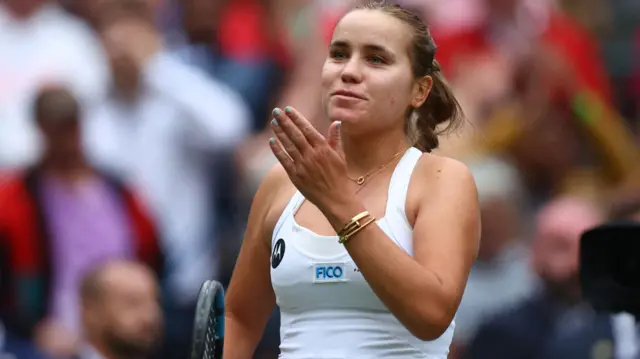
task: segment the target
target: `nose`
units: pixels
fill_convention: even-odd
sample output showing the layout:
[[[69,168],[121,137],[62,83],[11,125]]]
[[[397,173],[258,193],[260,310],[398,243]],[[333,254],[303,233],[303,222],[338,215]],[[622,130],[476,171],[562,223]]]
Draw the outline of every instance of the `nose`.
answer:
[[[357,56],[352,56],[344,65],[341,75],[341,80],[346,83],[358,83],[362,81],[362,77],[361,64]]]

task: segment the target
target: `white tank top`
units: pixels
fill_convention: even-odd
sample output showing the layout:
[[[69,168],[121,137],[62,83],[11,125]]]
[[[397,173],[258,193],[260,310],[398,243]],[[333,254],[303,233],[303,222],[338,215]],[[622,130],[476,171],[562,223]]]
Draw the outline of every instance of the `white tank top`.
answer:
[[[318,235],[296,223],[294,215],[305,199],[300,192],[296,192],[279,219],[274,230],[272,240],[271,281],[281,313],[280,346],[280,359],[370,359],[388,358],[401,359],[410,358],[447,359],[454,329],[453,321],[442,336],[432,341],[423,341],[416,338],[394,317],[374,293],[337,237]],[[408,187],[412,173],[423,152],[411,147],[400,160],[391,177],[385,216],[376,222],[392,241],[410,255],[413,255],[412,229],[406,217],[405,208]],[[430,305],[426,297],[424,305]],[[367,238],[355,238],[363,241]]]

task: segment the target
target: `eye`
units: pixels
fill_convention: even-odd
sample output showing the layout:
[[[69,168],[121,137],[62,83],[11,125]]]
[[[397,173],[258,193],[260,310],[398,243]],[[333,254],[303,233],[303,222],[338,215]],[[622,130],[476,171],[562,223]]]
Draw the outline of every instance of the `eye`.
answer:
[[[386,63],[385,59],[382,57],[378,55],[371,55],[370,57],[369,55],[368,62],[369,62],[376,65],[380,65]]]
[[[347,58],[345,51],[337,49],[332,49],[330,52],[330,57],[335,60],[343,60]]]

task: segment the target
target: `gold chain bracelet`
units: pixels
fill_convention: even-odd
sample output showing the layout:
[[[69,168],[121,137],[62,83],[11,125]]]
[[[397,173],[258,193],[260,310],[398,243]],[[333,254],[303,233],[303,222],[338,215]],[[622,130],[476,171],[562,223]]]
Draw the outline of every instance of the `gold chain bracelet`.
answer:
[[[350,240],[350,238],[359,232],[367,226],[372,223],[376,220],[374,216],[370,215],[369,211],[364,211],[353,217],[338,233],[339,243],[343,244]],[[362,220],[366,220],[362,223],[361,222]]]

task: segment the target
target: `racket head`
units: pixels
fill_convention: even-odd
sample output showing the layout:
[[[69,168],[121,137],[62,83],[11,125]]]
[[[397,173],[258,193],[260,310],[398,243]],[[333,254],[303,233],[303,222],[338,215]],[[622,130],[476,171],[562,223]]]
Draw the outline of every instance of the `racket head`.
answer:
[[[196,309],[190,356],[190,359],[222,359],[222,346],[224,338],[224,287],[218,282],[213,280],[209,280],[202,284],[199,294]]]

